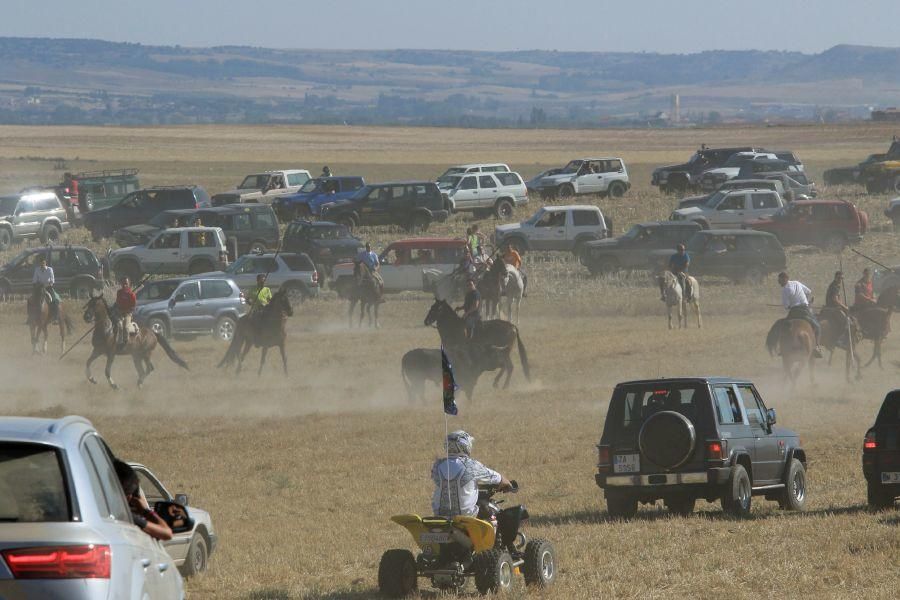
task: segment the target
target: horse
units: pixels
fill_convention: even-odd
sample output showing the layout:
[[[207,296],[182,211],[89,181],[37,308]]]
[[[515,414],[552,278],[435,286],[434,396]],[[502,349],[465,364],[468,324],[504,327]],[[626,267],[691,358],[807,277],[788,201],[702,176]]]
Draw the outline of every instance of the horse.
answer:
[[[26,304],[27,316],[27,321],[29,325],[33,354],[46,353],[48,344],[48,332],[51,321],[51,298],[44,286],[36,285]],[[74,328],[71,319],[66,315],[61,302],[57,307],[57,313],[61,342],[61,352],[65,354],[66,346],[66,334],[71,335]],[[43,344],[39,342],[43,335]]]
[[[680,280],[676,275],[669,271],[665,271],[656,277],[668,314],[668,328],[673,330],[672,317],[672,307],[677,307],[678,324],[680,328],[688,328],[688,317],[687,310],[688,304],[692,306],[696,315],[698,329],[702,327],[699,285],[695,277],[685,275],[691,287],[691,298],[685,298]]]
[[[97,383],[91,373],[91,365],[96,358],[106,355],[105,376],[112,389],[119,389],[111,376],[112,363],[117,355],[131,355],[138,377],[138,388],[142,387],[144,381],[155,368],[150,359],[152,352],[158,344],[170,359],[181,368],[188,370],[188,365],[174,350],[165,338],[157,335],[147,327],[141,327],[136,335],[130,336],[124,347],[120,347],[117,326],[110,315],[110,308],[103,295],[95,296],[92,291],[91,298],[85,306],[83,317],[86,323],[94,322],[94,330],[91,338],[92,352],[86,362],[85,371],[88,380],[93,384]]]
[[[506,321],[498,320],[482,321],[475,329],[473,339],[469,340],[465,334],[465,322],[445,300],[435,300],[424,320],[426,326],[436,325],[443,345],[457,356],[463,355],[471,366],[473,373],[478,373],[500,369],[492,385],[496,388],[502,376],[506,374],[504,389],[508,388],[514,367],[511,357],[513,347],[517,345],[519,356],[526,379],[530,381],[530,369],[526,350],[516,326]]]
[[[369,326],[373,327],[373,318],[372,311],[374,307],[374,328],[381,328],[378,318],[379,306],[383,301],[383,288],[367,265],[357,261],[354,267],[354,285],[348,289],[348,298],[350,302],[348,313],[350,328],[353,329],[353,312],[358,302],[360,306],[359,326],[361,329],[364,314],[368,315]]]
[[[240,373],[244,359],[252,347],[261,347],[261,358],[257,375],[261,375],[269,347],[275,346],[279,348],[285,376],[289,375],[288,371],[285,347],[287,318],[293,315],[293,309],[286,289],[282,288],[272,295],[270,302],[256,313],[245,315],[238,320],[233,338],[226,353],[216,368],[228,366],[237,360],[236,373]]]
[[[856,380],[861,379],[861,363],[857,349],[862,336],[858,321],[855,317],[845,315],[840,309],[832,307],[824,307],[817,317],[821,325],[820,345],[829,351],[828,366],[832,363],[833,355],[836,348],[843,348],[846,354],[845,365],[845,374],[847,381],[851,381],[850,373],[852,364],[856,364]]]
[[[495,316],[500,316],[500,303],[503,285],[503,281],[507,274],[506,265],[501,257],[497,257],[487,269],[483,273],[477,284],[477,288],[481,297],[484,316],[491,319]]]
[[[890,286],[882,291],[878,298],[875,306],[869,307],[856,311],[851,308],[851,313],[858,319],[863,339],[873,340],[873,353],[871,359],[863,366],[867,367],[877,359],[879,368],[883,368],[882,363],[882,343],[890,331],[890,319],[897,306],[898,296],[898,286]]]
[[[793,319],[783,318],[775,322],[768,333],[766,340],[766,348],[773,357],[777,351],[781,353],[785,379],[795,385],[804,365],[808,363],[810,382],[814,384],[814,369],[815,331],[810,323],[804,319]]]
[[[507,318],[511,323],[513,320],[512,311],[514,303],[516,310],[515,322],[518,326],[520,314],[520,304],[524,295],[524,280],[520,271],[510,264],[505,264],[506,272],[501,282],[502,295],[506,297],[507,303]]]
[[[424,385],[429,381],[441,386],[443,382],[442,357],[440,349],[416,348],[405,353],[401,360],[401,374],[410,402],[420,399],[424,399]],[[466,395],[467,400],[471,401],[479,373],[475,373],[468,363],[468,356],[464,353],[452,353],[448,351],[448,357],[454,366],[454,374],[457,383]]]

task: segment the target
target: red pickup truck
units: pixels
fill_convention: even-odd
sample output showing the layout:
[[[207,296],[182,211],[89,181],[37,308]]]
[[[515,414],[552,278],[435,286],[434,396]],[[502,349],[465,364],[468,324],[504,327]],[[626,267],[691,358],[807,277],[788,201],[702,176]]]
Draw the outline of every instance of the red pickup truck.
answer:
[[[774,234],[783,246],[794,245],[812,245],[835,251],[839,251],[848,245],[860,242],[868,227],[868,215],[850,202],[835,200],[815,200],[794,201],[770,217],[745,222],[742,228],[768,232]]]

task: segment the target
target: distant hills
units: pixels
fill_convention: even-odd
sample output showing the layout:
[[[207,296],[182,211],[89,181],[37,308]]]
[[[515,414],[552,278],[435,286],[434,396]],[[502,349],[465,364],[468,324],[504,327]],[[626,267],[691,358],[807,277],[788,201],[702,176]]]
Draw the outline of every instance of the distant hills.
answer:
[[[295,50],[229,46],[205,48],[171,47],[75,39],[0,38],[0,123],[108,123],[131,124],[218,122],[311,122],[392,123],[479,126],[536,126],[673,125],[671,94],[680,95],[680,124],[727,120],[833,120],[867,118],[869,107],[900,105],[900,49],[839,45],[819,54],[767,51],[714,51],[686,54],[529,51],[497,52],[422,50]]]

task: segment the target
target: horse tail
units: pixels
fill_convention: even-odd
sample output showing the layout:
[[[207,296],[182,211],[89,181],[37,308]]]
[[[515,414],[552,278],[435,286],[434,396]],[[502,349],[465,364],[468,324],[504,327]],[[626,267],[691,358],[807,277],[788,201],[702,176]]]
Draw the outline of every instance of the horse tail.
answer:
[[[220,362],[217,366],[217,368],[221,368],[224,366],[229,366],[232,364],[239,354],[242,341],[242,334],[241,336],[237,327],[228,348],[228,349]]]
[[[522,341],[518,330],[516,330],[518,350],[521,363],[522,363],[522,368],[525,376],[528,381],[531,381],[530,374],[530,368],[527,354],[526,349]]]
[[[185,370],[189,370],[187,363],[178,355],[168,342],[164,336],[157,336],[157,341],[170,359],[179,366]]]
[[[770,355],[774,356],[779,344],[780,337],[783,331],[788,324],[788,319],[778,319],[773,325],[768,333],[766,340],[766,347]]]

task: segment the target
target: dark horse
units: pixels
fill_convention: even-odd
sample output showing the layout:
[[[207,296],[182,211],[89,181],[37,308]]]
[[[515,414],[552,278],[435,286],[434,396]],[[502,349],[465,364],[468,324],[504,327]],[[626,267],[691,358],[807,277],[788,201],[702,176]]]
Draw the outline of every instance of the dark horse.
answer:
[[[485,317],[492,318],[495,316],[500,316],[499,311],[500,302],[502,294],[503,281],[506,276],[506,265],[502,258],[498,256],[487,270],[483,274],[478,282],[477,287],[481,297]]]
[[[141,387],[145,379],[155,368],[150,359],[151,353],[158,344],[172,361],[182,368],[188,369],[187,363],[177,354],[164,337],[158,336],[150,329],[142,327],[136,335],[130,336],[124,347],[120,348],[117,326],[110,315],[110,308],[103,296],[92,296],[84,309],[84,320],[89,323],[94,322],[94,329],[91,339],[93,350],[86,363],[85,372],[88,380],[92,383],[97,384],[91,373],[91,364],[96,358],[106,355],[105,374],[108,382],[113,389],[118,389],[118,385],[111,378],[111,369],[116,355],[131,355],[138,376],[138,387]]]
[[[858,350],[859,343],[862,339],[862,334],[856,317],[845,315],[841,309],[834,307],[824,307],[820,312],[817,317],[821,325],[820,345],[829,351],[828,364],[831,365],[834,352],[836,348],[841,348],[846,352],[845,367],[845,377],[849,383],[851,380],[850,374],[854,362],[856,367],[856,380],[861,379],[861,363]]]
[[[354,284],[347,292],[350,303],[348,311],[350,329],[353,327],[353,314],[356,304],[360,305],[359,327],[361,328],[364,314],[368,314],[369,325],[373,327],[373,318],[372,311],[374,307],[374,326],[377,330],[380,326],[378,319],[379,306],[382,301],[383,291],[383,286],[379,284],[376,278],[367,265],[357,262],[354,267]]]
[[[869,307],[859,310],[851,309],[851,313],[857,318],[863,335],[863,339],[873,340],[873,353],[871,358],[864,366],[868,366],[877,359],[879,368],[882,368],[882,343],[890,331],[890,323],[893,312],[897,308],[898,296],[898,287],[892,286],[883,290],[878,297],[876,306]]]
[[[243,316],[239,320],[231,343],[225,355],[218,365],[218,368],[231,365],[236,359],[237,365],[236,373],[240,373],[244,359],[252,347],[261,347],[261,359],[257,375],[261,374],[269,348],[275,346],[279,348],[283,364],[284,374],[288,374],[286,354],[285,350],[287,318],[293,315],[293,311],[287,291],[283,288],[273,295],[269,304],[253,314]]]
[[[48,331],[52,319],[50,306],[51,302],[50,296],[43,285],[35,285],[33,293],[27,301],[27,311],[33,354],[47,353]],[[66,346],[66,335],[73,332],[73,324],[71,320],[64,312],[61,302],[57,308],[57,317],[59,325],[61,344],[61,352],[65,354]],[[43,335],[43,344],[39,343]]]
[[[456,356],[464,353],[474,373],[501,369],[492,384],[497,387],[502,376],[506,374],[504,388],[508,388],[513,369],[511,355],[513,348],[516,344],[525,376],[530,382],[530,370],[526,350],[516,326],[504,320],[490,320],[479,323],[475,330],[473,340],[466,339],[464,321],[445,300],[435,300],[424,321],[426,326],[436,324],[444,347]]]
[[[426,348],[416,348],[405,353],[401,360],[401,374],[410,402],[417,399],[424,400],[424,389],[426,382],[432,382],[441,387],[443,380],[442,358],[440,349]],[[469,362],[469,358],[466,352],[455,352],[445,349],[452,364],[456,382],[466,395],[467,400],[471,401],[475,385],[480,374]]]

